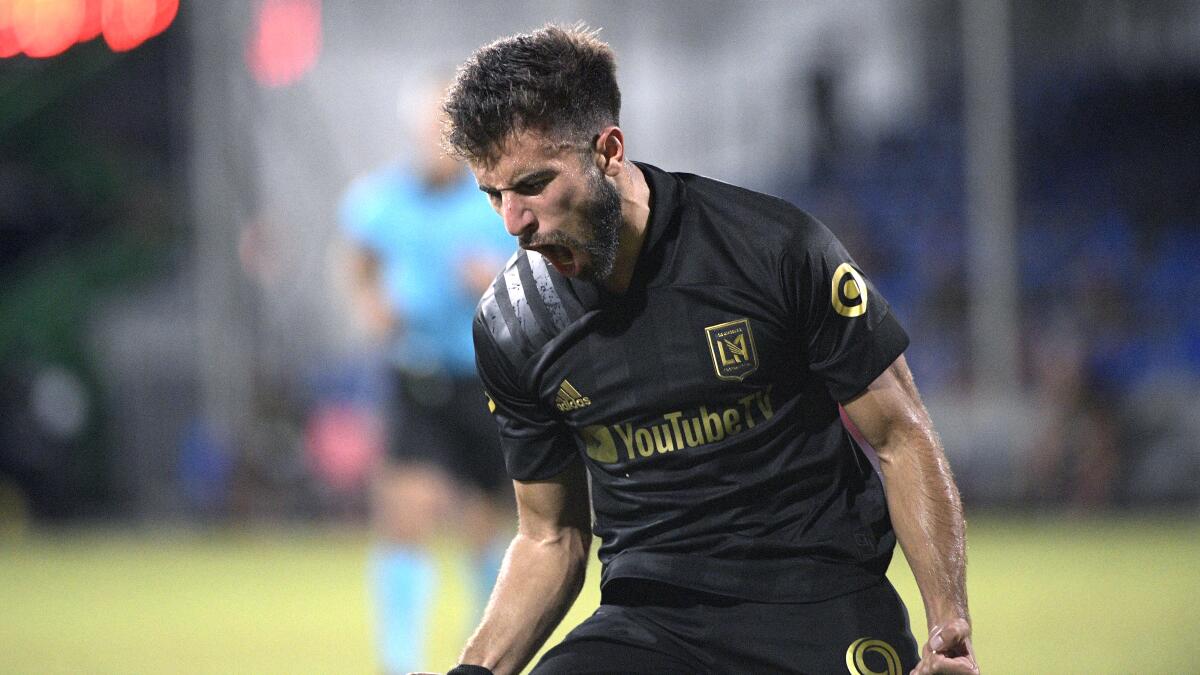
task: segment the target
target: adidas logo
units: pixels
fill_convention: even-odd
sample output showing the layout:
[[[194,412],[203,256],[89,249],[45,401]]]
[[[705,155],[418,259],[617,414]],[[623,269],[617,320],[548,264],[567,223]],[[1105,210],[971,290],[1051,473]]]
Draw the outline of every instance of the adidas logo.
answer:
[[[560,386],[559,390],[556,396],[556,407],[561,412],[566,412],[580,409],[587,406],[591,405],[592,401],[587,397],[581,396],[578,390],[565,379]]]

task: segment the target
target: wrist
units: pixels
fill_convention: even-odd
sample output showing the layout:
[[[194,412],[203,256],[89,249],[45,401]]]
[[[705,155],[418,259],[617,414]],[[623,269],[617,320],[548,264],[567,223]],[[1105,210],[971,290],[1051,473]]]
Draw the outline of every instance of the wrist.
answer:
[[[459,664],[445,674],[448,675],[494,675],[493,671],[483,666],[470,664]]]
[[[951,599],[947,599],[939,602],[925,604],[927,623],[930,629],[937,625],[943,625],[956,620],[962,620],[970,622],[969,612],[964,602],[959,602]]]

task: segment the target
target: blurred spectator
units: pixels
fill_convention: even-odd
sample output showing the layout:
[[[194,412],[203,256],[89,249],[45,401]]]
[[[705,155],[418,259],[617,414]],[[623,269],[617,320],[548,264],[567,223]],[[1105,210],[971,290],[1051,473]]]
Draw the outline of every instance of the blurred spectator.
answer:
[[[437,585],[435,561],[429,549],[430,538],[452,525],[469,539],[477,555],[475,588],[480,610],[498,571],[511,500],[494,425],[489,418],[486,398],[475,374],[470,322],[478,299],[515,247],[465,168],[440,152],[440,99],[430,95],[408,166],[388,165],[356,181],[347,192],[340,211],[344,231],[352,246],[350,256],[355,304],[368,332],[385,347],[393,376],[388,458],[379,469],[374,487],[373,512],[379,542],[371,562],[384,669],[401,673],[429,667],[422,661],[426,626]]]
[[[1117,412],[1105,390],[1088,369],[1079,329],[1073,326],[1069,330],[1040,335],[1033,341],[1033,395],[1042,414],[1040,428],[1028,460],[1025,495],[1029,503],[1041,505],[1066,503],[1083,510],[1108,505],[1113,498],[1120,461]]]
[[[968,501],[1068,506],[1091,509],[1123,502],[1164,503],[1196,498],[1195,482],[1187,483],[1200,468],[1189,415],[1163,413],[1194,405],[1200,386],[1200,311],[1190,299],[1200,294],[1200,210],[1197,205],[1200,165],[1194,158],[1200,143],[1200,80],[1179,75],[1134,77],[1085,68],[1076,73],[1035,71],[1018,80],[1019,231],[1021,330],[1028,360],[1022,401],[974,401],[969,374],[967,255],[965,248],[961,126],[957,106],[934,106],[929,115],[873,147],[855,147],[827,158],[827,164],[798,187],[797,202],[812,204],[813,213],[830,224],[873,277],[916,338],[908,355],[914,373],[941,414],[938,427],[957,442],[947,444]],[[869,250],[893,252],[887,259],[872,258]]]

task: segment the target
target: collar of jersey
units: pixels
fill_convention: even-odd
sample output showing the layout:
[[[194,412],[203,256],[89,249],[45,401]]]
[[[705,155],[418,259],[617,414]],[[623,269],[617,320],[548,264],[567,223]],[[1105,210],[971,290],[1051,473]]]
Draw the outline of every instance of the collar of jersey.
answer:
[[[634,275],[628,291],[617,297],[596,284],[571,277],[568,282],[584,307],[593,308],[599,305],[611,305],[633,297],[663,270],[646,269],[644,261],[651,257],[651,253],[658,247],[667,233],[676,226],[680,187],[679,180],[672,174],[649,164],[634,161],[642,170],[650,190],[650,212],[647,224],[646,238],[635,265]]]
[[[679,186],[676,177],[650,164],[635,161],[636,165],[642,169],[650,190],[650,214],[648,220],[646,238],[639,260],[655,248],[676,221],[675,214],[678,203]]]

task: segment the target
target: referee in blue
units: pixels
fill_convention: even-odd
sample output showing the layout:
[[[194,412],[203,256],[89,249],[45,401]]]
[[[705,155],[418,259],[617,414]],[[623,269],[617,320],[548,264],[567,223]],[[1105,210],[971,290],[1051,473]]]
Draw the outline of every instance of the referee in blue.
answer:
[[[386,352],[390,384],[387,400],[387,454],[374,470],[371,502],[374,535],[369,569],[380,664],[384,673],[403,673],[425,666],[437,591],[445,585],[432,544],[436,537],[452,531],[470,546],[468,593],[481,610],[496,577],[511,516],[511,494],[501,459],[493,421],[489,419],[475,371],[470,320],[480,293],[515,248],[514,243],[500,228],[464,166],[440,152],[440,88],[431,88],[418,109],[422,120],[404,161],[391,162],[359,178],[348,188],[340,206],[340,221],[348,243],[353,299],[369,333]]]

